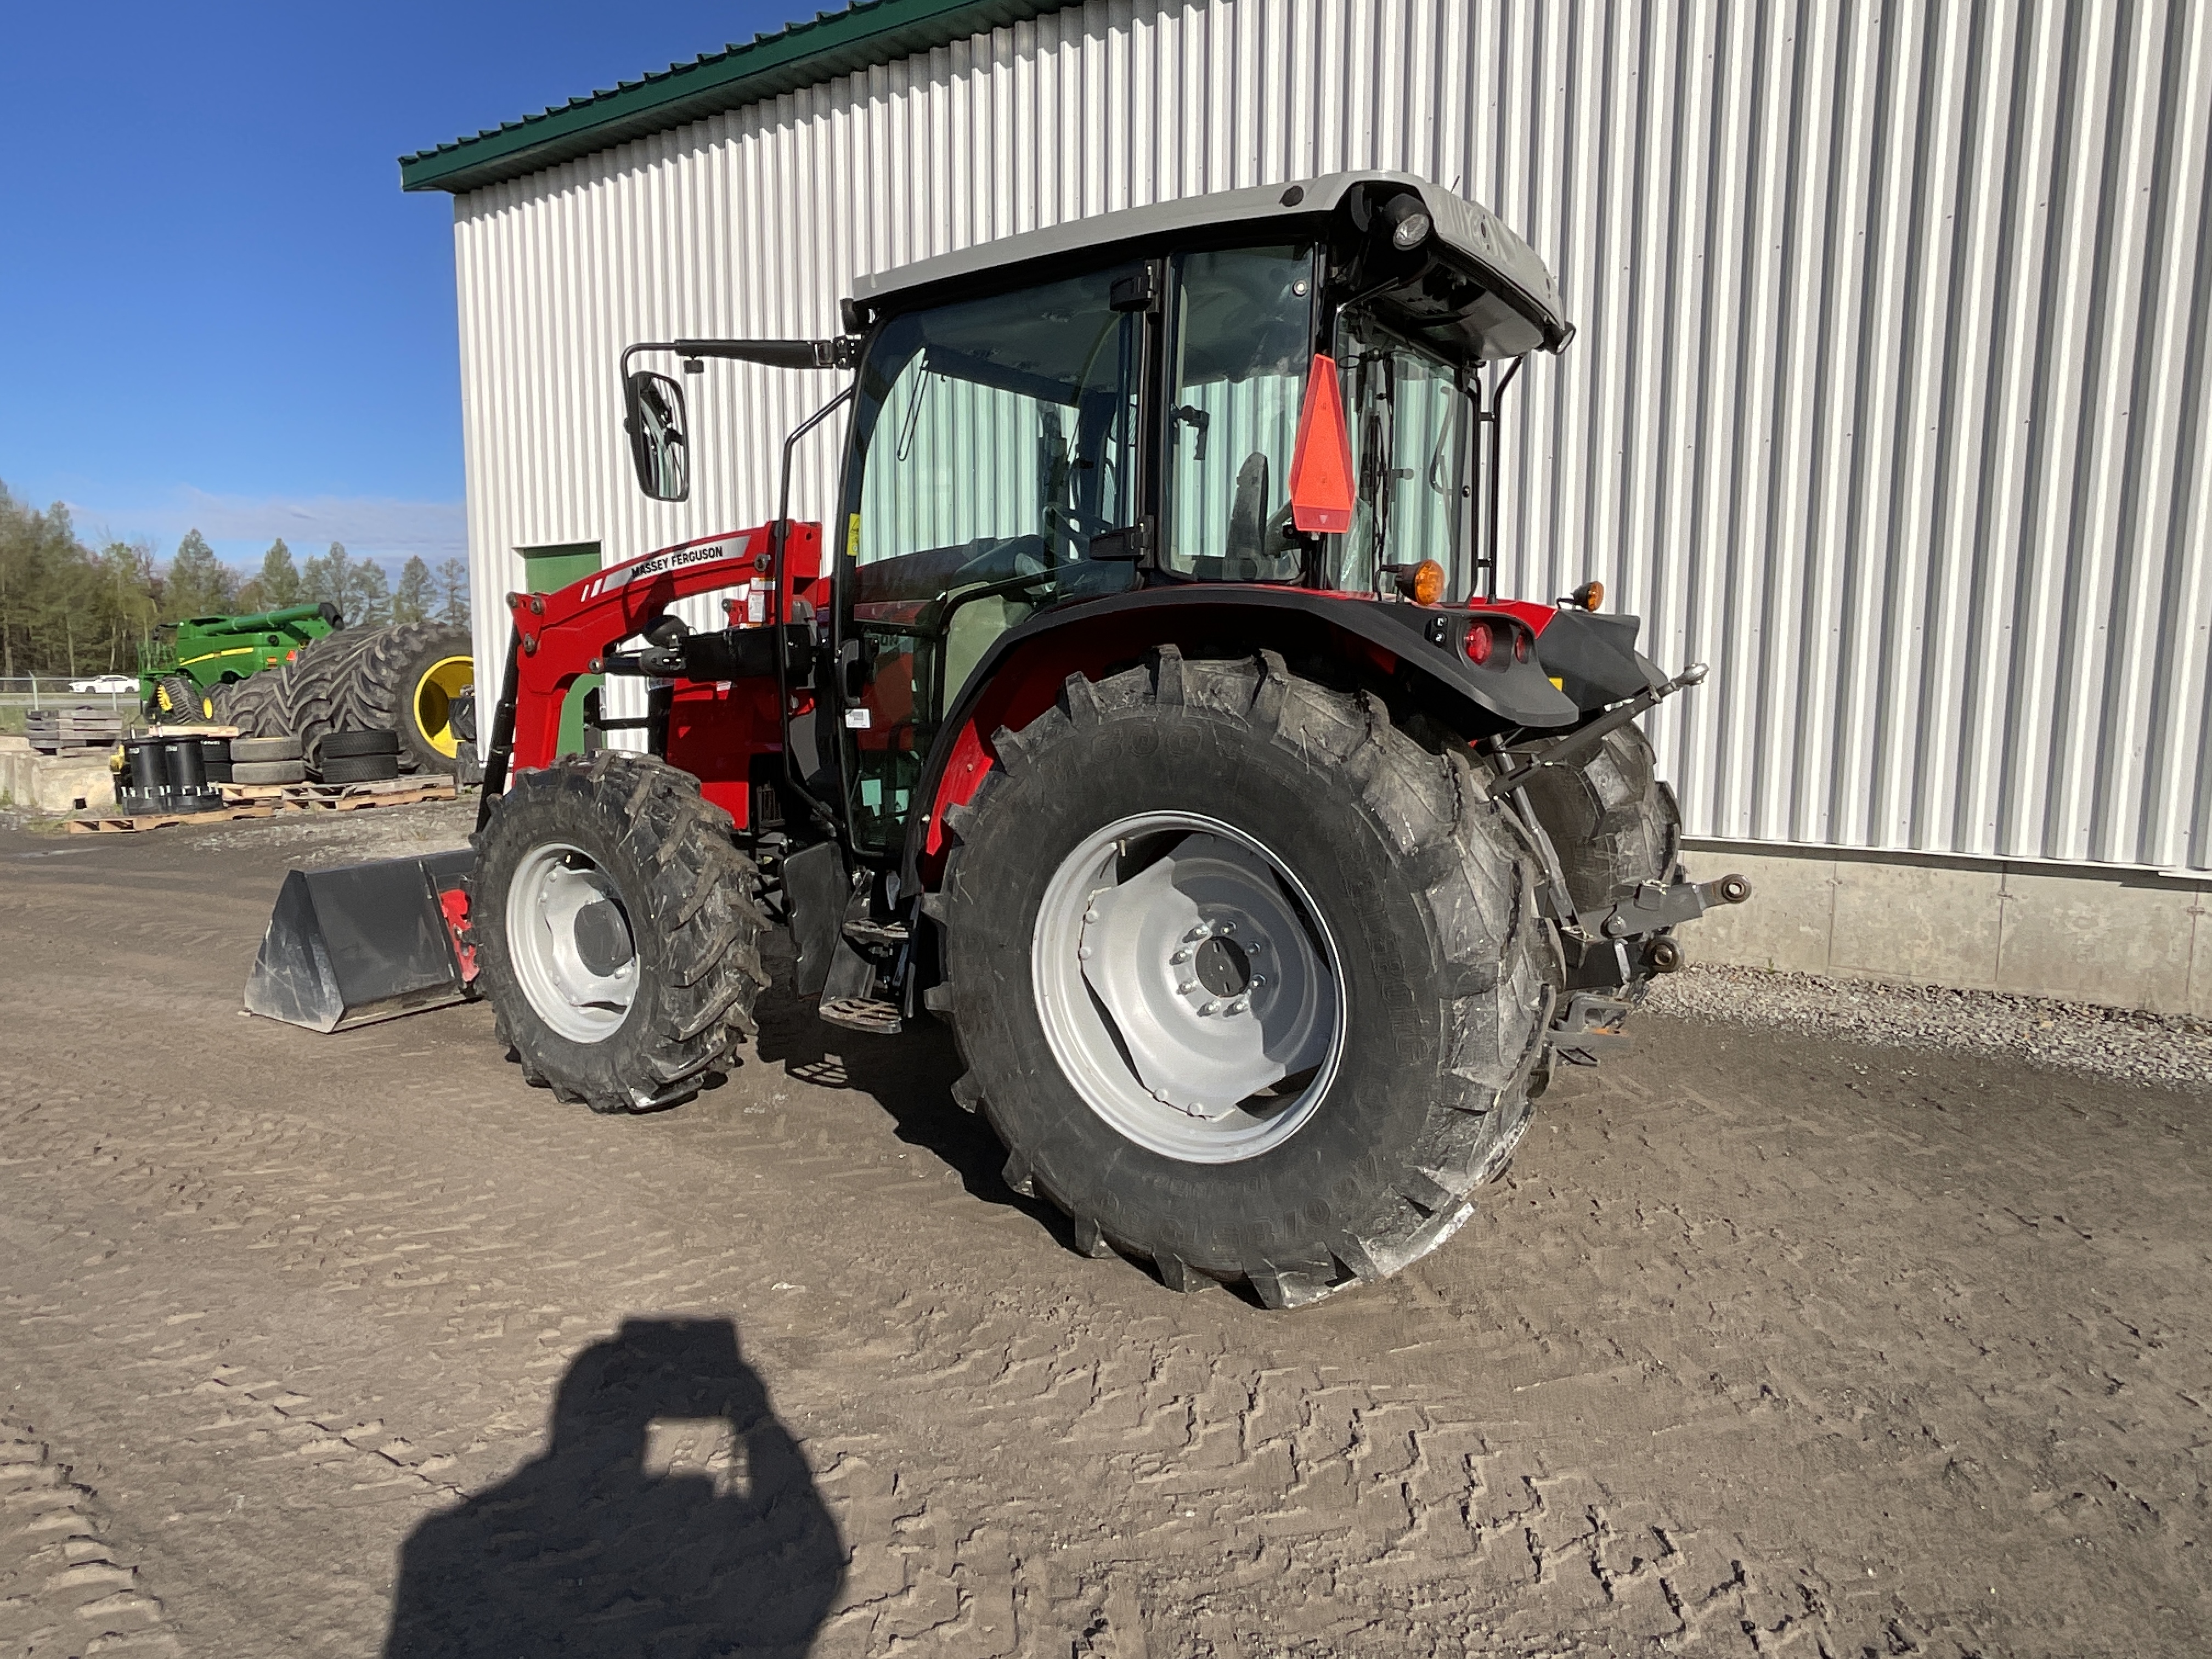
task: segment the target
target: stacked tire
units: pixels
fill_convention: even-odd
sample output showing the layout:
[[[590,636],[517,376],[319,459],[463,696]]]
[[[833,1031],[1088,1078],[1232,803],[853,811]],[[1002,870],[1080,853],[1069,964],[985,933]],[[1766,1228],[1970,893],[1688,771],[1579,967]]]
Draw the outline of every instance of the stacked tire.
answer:
[[[309,642],[288,665],[217,688],[212,703],[213,717],[252,738],[295,738],[301,746],[297,758],[318,770],[335,763],[344,777],[325,781],[367,781],[361,762],[377,777],[395,776],[398,771],[457,773],[473,676],[471,641],[465,630],[436,623],[336,631]],[[393,770],[381,769],[388,756]]]
[[[231,742],[232,781],[240,785],[271,785],[300,783],[306,781],[306,769],[299,738],[287,735],[234,738]]]
[[[400,738],[396,732],[347,730],[329,733],[318,745],[316,772],[320,781],[331,784],[352,783],[392,780],[398,776]]]

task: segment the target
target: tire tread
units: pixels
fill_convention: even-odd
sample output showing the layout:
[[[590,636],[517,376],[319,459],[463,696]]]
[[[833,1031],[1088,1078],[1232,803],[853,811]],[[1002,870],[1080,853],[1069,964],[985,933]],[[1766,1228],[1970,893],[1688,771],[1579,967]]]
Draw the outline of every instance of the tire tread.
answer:
[[[490,868],[507,840],[527,836],[530,821],[562,797],[595,817],[643,870],[649,888],[641,908],[662,929],[665,972],[656,983],[649,1024],[636,1048],[630,1076],[611,1070],[611,1051],[586,1050],[595,1063],[587,1072],[568,1070],[563,1053],[514,1009],[522,994],[506,962],[503,941],[487,939],[486,988],[494,1000],[500,1036],[530,1080],[608,1114],[666,1104],[758,1030],[752,1011],[756,995],[770,982],[759,955],[767,918],[757,902],[758,868],[730,839],[731,819],[698,795],[696,780],[655,758],[605,750],[522,775],[486,829],[472,838],[482,868]]]

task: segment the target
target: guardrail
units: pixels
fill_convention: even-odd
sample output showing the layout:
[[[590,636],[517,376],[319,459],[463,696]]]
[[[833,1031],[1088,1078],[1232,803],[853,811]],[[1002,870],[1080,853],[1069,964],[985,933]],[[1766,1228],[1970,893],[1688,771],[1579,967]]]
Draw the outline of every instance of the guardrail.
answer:
[[[72,679],[81,682],[95,677],[82,675],[0,678],[0,706],[28,708],[91,706],[119,713],[136,712],[139,704],[135,676],[129,691],[94,692],[72,690]]]

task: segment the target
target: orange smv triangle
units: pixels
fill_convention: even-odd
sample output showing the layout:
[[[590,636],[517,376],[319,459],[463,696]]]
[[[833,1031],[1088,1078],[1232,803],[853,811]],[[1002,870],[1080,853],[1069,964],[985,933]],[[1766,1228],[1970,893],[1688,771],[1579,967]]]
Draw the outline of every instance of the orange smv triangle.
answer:
[[[1301,532],[1340,533],[1350,531],[1356,493],[1352,455],[1334,361],[1325,355],[1313,356],[1298,425],[1290,472],[1290,490],[1295,526]]]

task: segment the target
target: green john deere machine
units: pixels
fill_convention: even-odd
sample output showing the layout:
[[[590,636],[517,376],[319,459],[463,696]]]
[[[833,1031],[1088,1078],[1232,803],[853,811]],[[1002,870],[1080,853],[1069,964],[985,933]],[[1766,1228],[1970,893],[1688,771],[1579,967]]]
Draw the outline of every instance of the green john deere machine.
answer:
[[[139,652],[140,696],[148,718],[157,722],[192,723],[215,719],[216,694],[221,687],[292,661],[308,643],[343,628],[343,619],[335,605],[326,602],[240,617],[200,617],[163,626]]]

